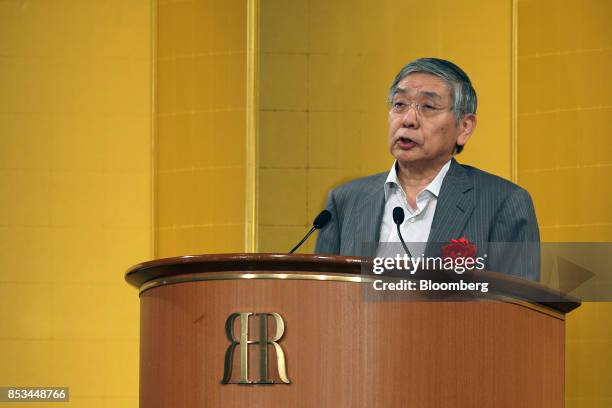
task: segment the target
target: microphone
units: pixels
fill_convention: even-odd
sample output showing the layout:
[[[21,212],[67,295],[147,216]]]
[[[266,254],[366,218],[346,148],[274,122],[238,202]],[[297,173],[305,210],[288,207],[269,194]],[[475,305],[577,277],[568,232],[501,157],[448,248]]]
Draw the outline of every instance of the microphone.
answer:
[[[412,256],[405,243],[400,230],[400,225],[403,223],[405,216],[403,208],[399,207],[394,207],[392,214],[394,223],[396,224],[398,236],[399,236],[401,243],[407,255],[411,258],[412,258]]]
[[[288,254],[293,254],[309,237],[314,231],[323,228],[331,219],[332,214],[328,210],[324,210],[318,214],[316,218],[314,219],[312,228],[310,230],[304,237]]]

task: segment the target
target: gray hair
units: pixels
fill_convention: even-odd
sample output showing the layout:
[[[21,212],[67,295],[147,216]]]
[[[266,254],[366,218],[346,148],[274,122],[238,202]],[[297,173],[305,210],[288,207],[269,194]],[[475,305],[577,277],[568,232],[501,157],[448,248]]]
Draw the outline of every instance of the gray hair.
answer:
[[[475,114],[477,107],[477,96],[469,78],[463,70],[453,63],[446,60],[435,58],[422,58],[413,61],[404,66],[395,77],[389,89],[388,96],[388,104],[391,105],[393,97],[397,89],[398,83],[406,76],[413,73],[426,73],[434,75],[444,80],[449,86],[453,103],[453,110],[457,124],[467,114]],[[459,153],[463,148],[463,146],[456,146],[456,152]]]

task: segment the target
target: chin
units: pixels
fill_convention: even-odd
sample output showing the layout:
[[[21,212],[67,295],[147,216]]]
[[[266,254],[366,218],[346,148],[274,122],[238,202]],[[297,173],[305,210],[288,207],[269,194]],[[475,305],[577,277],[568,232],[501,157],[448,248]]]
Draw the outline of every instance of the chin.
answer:
[[[411,151],[407,152],[406,151],[402,151],[400,152],[392,152],[392,156],[398,161],[407,163],[412,162],[419,160],[419,157]]]

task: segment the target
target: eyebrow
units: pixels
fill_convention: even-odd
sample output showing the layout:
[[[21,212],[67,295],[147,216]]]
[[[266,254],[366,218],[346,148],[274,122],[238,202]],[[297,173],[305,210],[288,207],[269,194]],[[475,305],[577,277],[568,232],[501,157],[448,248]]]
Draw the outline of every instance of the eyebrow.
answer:
[[[432,98],[432,99],[441,100],[442,98],[440,95],[435,92],[431,91],[421,91],[416,94],[418,95],[416,96],[421,95]],[[398,94],[406,95],[408,94],[408,90],[404,88],[397,87],[394,92],[393,95],[394,96]]]

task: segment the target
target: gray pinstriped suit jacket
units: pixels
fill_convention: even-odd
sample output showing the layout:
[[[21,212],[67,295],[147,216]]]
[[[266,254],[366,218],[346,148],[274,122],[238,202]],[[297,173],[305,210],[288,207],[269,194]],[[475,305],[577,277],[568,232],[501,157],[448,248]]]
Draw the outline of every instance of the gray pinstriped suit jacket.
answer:
[[[452,239],[464,237],[477,245],[479,255],[487,254],[487,269],[516,275],[538,281],[540,271],[539,244],[539,230],[531,197],[527,191],[509,181],[469,166],[459,164],[454,158],[440,190],[426,250],[426,256],[440,255],[440,244],[448,243]],[[360,256],[375,256],[374,249],[378,241],[384,206],[384,184],[388,173],[381,173],[352,181],[337,188],[330,192],[326,207],[332,214],[331,220],[319,233],[316,246],[316,253]],[[501,242],[520,243],[509,245],[490,244]]]

